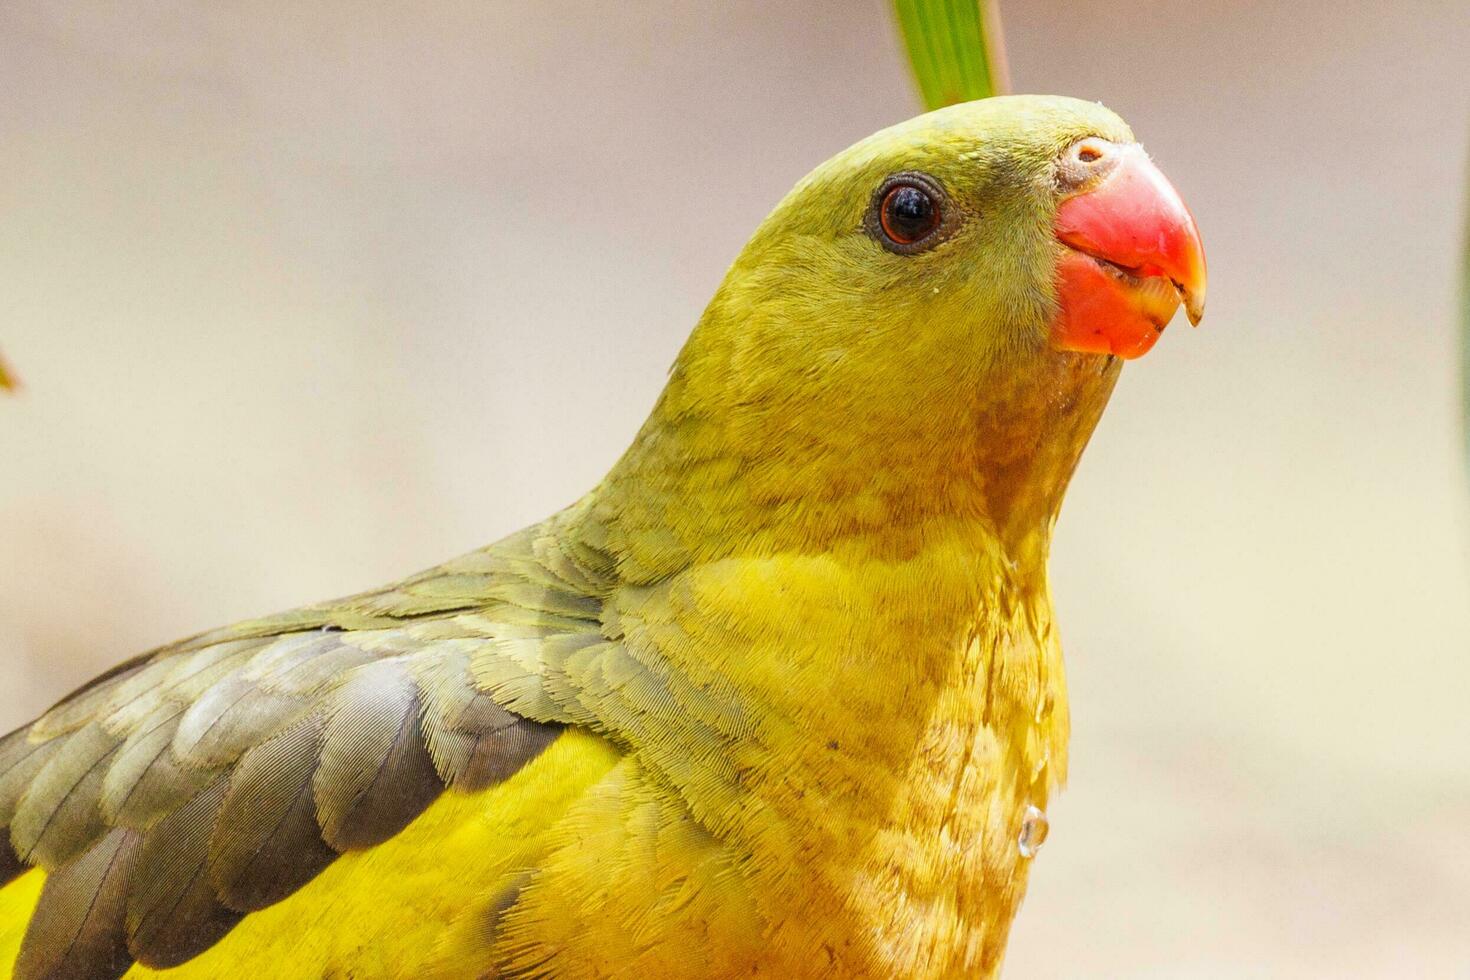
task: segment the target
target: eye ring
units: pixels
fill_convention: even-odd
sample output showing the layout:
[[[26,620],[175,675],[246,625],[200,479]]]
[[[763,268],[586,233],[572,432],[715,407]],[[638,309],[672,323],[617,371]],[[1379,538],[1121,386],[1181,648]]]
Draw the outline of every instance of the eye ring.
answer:
[[[910,255],[931,248],[948,237],[954,228],[956,215],[948,196],[933,178],[918,172],[905,172],[890,175],[874,192],[865,222],[868,233],[886,249],[897,254]]]

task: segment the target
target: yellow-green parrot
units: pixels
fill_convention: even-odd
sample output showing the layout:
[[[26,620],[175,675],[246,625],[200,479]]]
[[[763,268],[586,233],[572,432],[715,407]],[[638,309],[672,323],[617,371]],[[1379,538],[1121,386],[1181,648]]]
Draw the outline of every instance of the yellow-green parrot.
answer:
[[[1117,116],[1093,103],[1051,97],[1004,97],[953,106],[878,132],[816,168],[774,209],[739,255],[690,336],[650,417],[613,470],[578,503],[504,540],[378,590],[228,627],[141,655],[96,678],[0,742],[0,972],[19,977],[380,978],[475,977],[957,977],[995,974],[1044,828],[1047,797],[1065,775],[1068,710],[1045,565],[1061,497],[1125,360],[1147,351],[1181,303],[1196,321],[1205,306],[1205,261],[1187,208]]]

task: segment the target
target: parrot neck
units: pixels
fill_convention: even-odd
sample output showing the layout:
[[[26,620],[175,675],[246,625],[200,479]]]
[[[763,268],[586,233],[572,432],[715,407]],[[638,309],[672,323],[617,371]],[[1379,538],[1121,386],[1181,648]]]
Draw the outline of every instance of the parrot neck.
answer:
[[[632,580],[656,580],[695,564],[732,556],[853,550],[895,560],[911,554],[940,527],[969,525],[968,534],[987,547],[995,543],[1015,561],[1043,563],[1064,492],[1116,381],[1121,363],[1114,358],[1047,351],[1006,370],[995,370],[969,399],[952,398],[885,418],[880,432],[862,418],[831,417],[814,425],[810,412],[782,413],[751,405],[724,410],[677,370],[634,444],[591,496],[588,517],[599,525],[597,535]]]
[[[1050,352],[1030,368],[1005,375],[979,404],[976,426],[976,471],[983,510],[1007,551],[1038,537],[1047,544],[1067,487],[1114,388],[1122,365],[1118,359]]]

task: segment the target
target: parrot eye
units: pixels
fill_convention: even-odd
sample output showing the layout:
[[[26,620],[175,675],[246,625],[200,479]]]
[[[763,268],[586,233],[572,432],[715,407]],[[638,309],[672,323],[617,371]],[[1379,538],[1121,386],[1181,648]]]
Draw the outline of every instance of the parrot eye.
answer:
[[[904,173],[890,176],[876,191],[867,224],[870,232],[887,250],[901,254],[910,254],[927,249],[947,236],[940,233],[946,226],[945,195],[936,182],[922,174]]]
[[[940,210],[925,189],[911,185],[901,184],[890,190],[885,196],[880,216],[883,232],[897,244],[912,244],[929,234],[939,224]]]

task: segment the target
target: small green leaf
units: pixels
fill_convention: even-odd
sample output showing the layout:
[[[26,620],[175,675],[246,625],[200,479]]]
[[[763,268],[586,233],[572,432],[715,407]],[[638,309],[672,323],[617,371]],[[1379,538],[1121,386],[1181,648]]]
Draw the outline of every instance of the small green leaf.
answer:
[[[933,109],[952,104],[1006,93],[1009,88],[997,0],[894,0],[897,17],[926,108]]]

